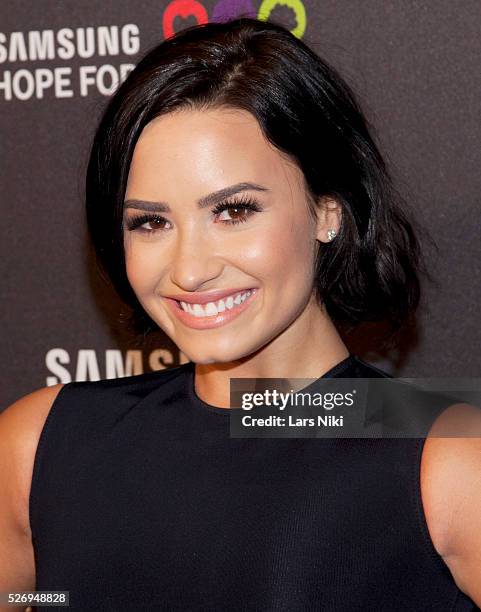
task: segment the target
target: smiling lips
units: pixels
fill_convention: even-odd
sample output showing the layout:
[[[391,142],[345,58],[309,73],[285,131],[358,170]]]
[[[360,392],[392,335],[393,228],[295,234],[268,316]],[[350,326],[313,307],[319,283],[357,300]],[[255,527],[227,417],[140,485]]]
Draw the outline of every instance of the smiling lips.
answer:
[[[190,300],[195,299],[189,296],[189,301],[180,301],[172,298],[165,298],[170,307],[176,316],[184,323],[190,327],[198,329],[203,329],[215,327],[222,325],[234,319],[247,307],[257,294],[257,288],[252,288],[227,295],[215,301],[205,302],[205,296],[201,303],[192,303]],[[214,292],[210,297],[214,297]],[[218,295],[222,292],[216,292]]]

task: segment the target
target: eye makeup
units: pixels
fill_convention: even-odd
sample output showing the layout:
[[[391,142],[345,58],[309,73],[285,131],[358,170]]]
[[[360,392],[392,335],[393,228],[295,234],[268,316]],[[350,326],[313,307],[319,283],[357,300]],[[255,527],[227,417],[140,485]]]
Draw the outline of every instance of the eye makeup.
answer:
[[[247,222],[250,217],[257,212],[262,212],[262,208],[256,200],[245,195],[240,197],[224,201],[219,203],[212,209],[212,213],[216,216],[227,210],[229,214],[233,211],[244,211],[240,217],[220,221],[221,223],[229,225],[235,225]],[[138,231],[147,234],[151,234],[167,229],[161,224],[170,223],[170,221],[161,215],[153,213],[141,213],[143,214],[133,215],[126,219],[124,224],[127,231]],[[150,224],[152,228],[143,227]]]

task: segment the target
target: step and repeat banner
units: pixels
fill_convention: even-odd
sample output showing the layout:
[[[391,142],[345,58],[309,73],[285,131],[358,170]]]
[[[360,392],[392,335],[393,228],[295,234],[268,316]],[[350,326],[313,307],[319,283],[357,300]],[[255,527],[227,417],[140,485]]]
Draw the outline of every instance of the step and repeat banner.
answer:
[[[480,376],[481,220],[481,78],[481,4],[478,0],[422,2],[391,0],[227,0],[60,1],[2,0],[0,7],[0,145],[1,156],[3,351],[2,407],[36,388],[60,382],[117,377],[175,366],[187,360],[162,333],[144,339],[133,336],[128,327],[128,312],[99,276],[87,240],[83,202],[85,173],[90,144],[99,116],[109,97],[146,51],[161,40],[190,25],[246,15],[268,19],[283,24],[335,66],[357,92],[401,190],[437,242],[438,250],[428,250],[428,264],[437,284],[424,284],[424,298],[416,324],[406,329],[395,344],[384,345],[382,325],[364,325],[345,339],[352,352],[397,376]]]

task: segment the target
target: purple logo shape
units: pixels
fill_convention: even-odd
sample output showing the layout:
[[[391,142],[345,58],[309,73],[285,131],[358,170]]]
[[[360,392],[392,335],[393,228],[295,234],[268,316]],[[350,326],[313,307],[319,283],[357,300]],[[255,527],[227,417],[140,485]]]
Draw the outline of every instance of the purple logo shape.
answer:
[[[224,22],[236,17],[256,17],[256,11],[251,0],[220,0],[215,6],[210,20],[214,22]]]

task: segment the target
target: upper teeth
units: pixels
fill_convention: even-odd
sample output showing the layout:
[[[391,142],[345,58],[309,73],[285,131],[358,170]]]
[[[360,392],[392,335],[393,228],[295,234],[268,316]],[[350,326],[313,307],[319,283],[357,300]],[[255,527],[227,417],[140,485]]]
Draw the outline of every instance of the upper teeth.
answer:
[[[180,303],[183,310],[195,316],[202,317],[215,315],[226,310],[226,308],[230,310],[236,305],[240,304],[253,293],[249,289],[249,291],[232,295],[214,302],[210,302],[204,305],[187,303],[182,301]]]

